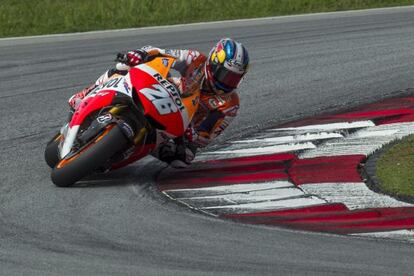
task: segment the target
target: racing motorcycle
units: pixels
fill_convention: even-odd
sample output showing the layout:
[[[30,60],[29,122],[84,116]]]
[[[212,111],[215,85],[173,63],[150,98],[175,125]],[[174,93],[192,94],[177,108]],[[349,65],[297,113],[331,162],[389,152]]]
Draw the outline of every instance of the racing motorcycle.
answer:
[[[158,134],[173,139],[182,136],[189,125],[198,108],[200,95],[199,90],[188,95],[182,96],[176,86],[169,81],[170,69],[176,59],[165,57],[156,57],[152,61],[132,67],[125,76],[119,75],[112,76],[110,80],[91,91],[82,101],[78,107],[71,115],[70,119],[48,143],[45,150],[45,161],[52,168],[51,177],[54,184],[61,187],[70,186],[83,178],[96,172],[109,171],[123,167],[142,158],[150,153],[156,146],[155,140]]]

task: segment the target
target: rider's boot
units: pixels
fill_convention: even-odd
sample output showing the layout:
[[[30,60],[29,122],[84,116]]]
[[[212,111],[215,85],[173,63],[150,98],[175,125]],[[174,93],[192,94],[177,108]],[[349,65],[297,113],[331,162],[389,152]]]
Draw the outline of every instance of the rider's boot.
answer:
[[[189,166],[194,159],[195,158],[196,148],[188,147],[187,145],[183,145],[181,146],[177,146],[177,150],[176,157],[172,162],[171,160],[170,166],[174,168],[185,168]]]
[[[162,144],[154,151],[153,156],[164,162],[168,163],[171,167],[178,168],[183,168],[188,167],[195,158],[196,148],[192,146],[185,143],[182,138],[178,138],[173,141],[169,141]]]

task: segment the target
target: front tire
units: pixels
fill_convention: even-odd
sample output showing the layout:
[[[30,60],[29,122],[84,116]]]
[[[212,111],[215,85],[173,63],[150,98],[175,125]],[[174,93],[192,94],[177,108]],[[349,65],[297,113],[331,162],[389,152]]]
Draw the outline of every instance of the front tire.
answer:
[[[63,187],[67,187],[72,185],[92,172],[101,165],[102,165],[117,152],[125,148],[128,142],[128,140],[117,125],[110,125],[85,148],[70,158],[60,160],[56,166],[52,171],[51,176],[52,181],[56,186]]]
[[[47,144],[45,150],[44,157],[47,164],[50,168],[53,168],[58,164],[59,160],[59,153],[58,148],[60,141],[61,137],[62,137],[60,133],[57,133]]]

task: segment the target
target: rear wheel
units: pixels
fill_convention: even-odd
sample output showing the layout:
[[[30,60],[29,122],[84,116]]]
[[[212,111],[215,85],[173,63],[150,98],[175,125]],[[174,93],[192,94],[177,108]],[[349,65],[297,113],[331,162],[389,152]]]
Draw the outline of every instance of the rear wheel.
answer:
[[[53,182],[56,186],[63,187],[71,186],[72,185],[95,170],[95,169],[104,164],[116,153],[127,146],[128,140],[117,125],[109,125],[106,129],[78,152],[69,158],[60,160],[52,171],[51,176]]]

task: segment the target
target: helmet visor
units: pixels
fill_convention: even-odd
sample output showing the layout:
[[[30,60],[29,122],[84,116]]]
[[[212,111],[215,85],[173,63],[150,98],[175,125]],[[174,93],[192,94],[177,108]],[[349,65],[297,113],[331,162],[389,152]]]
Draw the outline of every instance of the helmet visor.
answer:
[[[212,74],[214,81],[218,82],[218,88],[229,91],[234,89],[237,88],[243,76],[243,74],[236,73],[225,68],[226,67],[220,66],[212,66]]]

